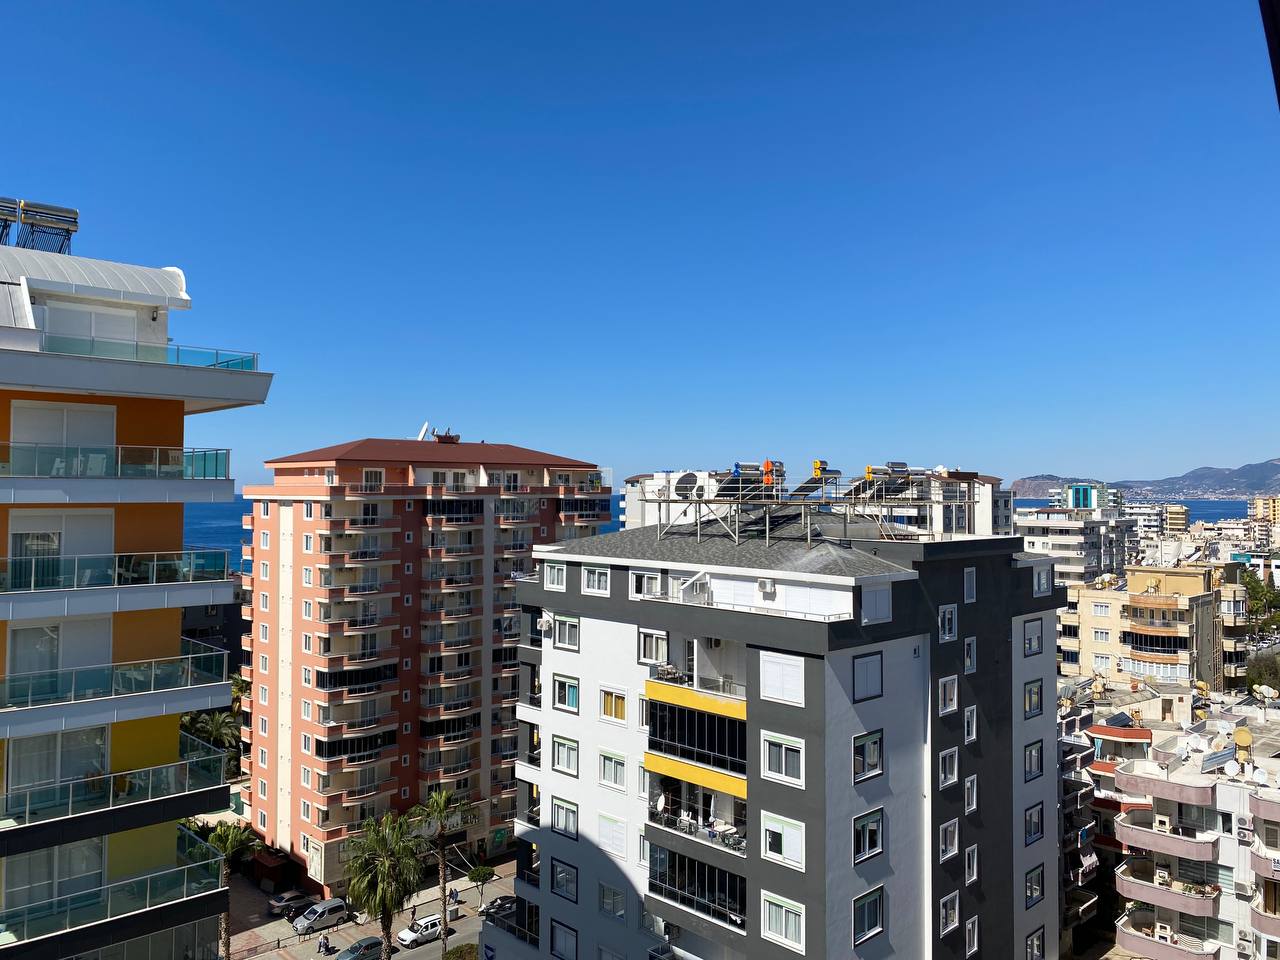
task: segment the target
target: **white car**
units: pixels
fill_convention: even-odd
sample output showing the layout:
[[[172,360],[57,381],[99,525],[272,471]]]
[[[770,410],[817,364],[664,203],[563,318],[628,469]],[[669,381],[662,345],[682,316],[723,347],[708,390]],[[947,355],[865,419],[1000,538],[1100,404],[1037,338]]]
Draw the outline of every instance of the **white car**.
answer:
[[[412,922],[397,934],[397,942],[404,947],[414,947],[434,941],[442,935],[444,925],[441,915],[431,915]]]
[[[295,889],[278,894],[270,898],[268,902],[269,910],[271,914],[281,914],[291,905],[296,902],[306,899],[312,899],[307,894],[300,890]]]

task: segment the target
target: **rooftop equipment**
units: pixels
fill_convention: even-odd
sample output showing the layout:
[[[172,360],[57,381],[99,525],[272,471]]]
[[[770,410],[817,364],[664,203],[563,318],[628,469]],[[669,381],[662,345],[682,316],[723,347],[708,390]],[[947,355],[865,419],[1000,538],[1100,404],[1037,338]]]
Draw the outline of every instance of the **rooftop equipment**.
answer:
[[[16,245],[23,248],[61,254],[70,253],[71,236],[78,230],[78,210],[24,200],[18,201],[20,226]]]

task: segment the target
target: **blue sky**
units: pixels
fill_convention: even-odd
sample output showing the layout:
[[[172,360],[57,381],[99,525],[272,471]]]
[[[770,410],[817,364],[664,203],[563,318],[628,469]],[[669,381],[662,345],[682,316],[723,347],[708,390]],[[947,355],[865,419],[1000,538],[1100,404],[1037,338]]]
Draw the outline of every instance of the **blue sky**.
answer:
[[[360,436],[413,436],[425,418],[469,438],[519,443],[594,460],[626,472],[781,457],[797,468],[815,456],[849,469],[890,459],[982,469],[1011,478],[1042,470],[1131,479],[1280,456],[1268,366],[1280,345],[1275,319],[1280,233],[1280,121],[1256,3],[651,3],[211,4],[29,4],[8,14],[8,133],[0,193],[80,207],[77,254],[185,269],[195,307],[171,327],[179,342],[259,350],[276,379],[267,407],[192,418],[189,442],[233,447],[241,479],[256,480],[263,458]]]

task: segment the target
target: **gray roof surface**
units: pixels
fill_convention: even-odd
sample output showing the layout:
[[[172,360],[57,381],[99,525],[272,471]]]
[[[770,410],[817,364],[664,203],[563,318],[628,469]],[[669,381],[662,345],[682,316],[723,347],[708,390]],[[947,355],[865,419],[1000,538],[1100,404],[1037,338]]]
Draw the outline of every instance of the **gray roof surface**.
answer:
[[[190,301],[185,289],[185,276],[176,268],[153,268],[0,245],[0,281],[10,282],[0,287],[0,326],[18,326],[17,317],[26,313],[20,306],[21,290],[15,284],[24,277],[36,281],[45,289],[59,289],[66,293],[96,299],[114,299],[188,308]]]
[[[890,574],[911,573],[910,569],[877,556],[870,552],[876,546],[873,540],[864,545],[843,546],[828,542],[817,542],[810,547],[803,539],[772,539],[767,547],[763,538],[744,539],[738,544],[722,533],[710,533],[710,525],[704,523],[702,541],[698,542],[691,525],[671,528],[659,539],[657,526],[649,526],[561,542],[556,545],[565,553],[672,564],[696,570],[700,566],[714,566],[777,570],[783,572],[854,578]]]

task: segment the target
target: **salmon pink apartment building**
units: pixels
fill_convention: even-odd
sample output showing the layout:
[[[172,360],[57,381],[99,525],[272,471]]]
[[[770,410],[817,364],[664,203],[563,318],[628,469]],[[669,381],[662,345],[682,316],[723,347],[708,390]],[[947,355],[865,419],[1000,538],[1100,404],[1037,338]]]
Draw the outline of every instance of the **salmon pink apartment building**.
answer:
[[[349,842],[368,817],[411,807],[442,786],[473,803],[472,812],[449,837],[450,858],[465,866],[511,845],[515,809],[519,632],[515,582],[531,571],[533,545],[597,534],[610,519],[610,487],[596,464],[504,444],[462,441],[448,433],[427,440],[364,439],[268,461],[274,482],[243,490],[253,509],[242,519],[248,534],[242,574],[250,631],[242,639],[251,694],[243,704],[245,814],[265,841],[301,861],[308,886],[341,896]]]

